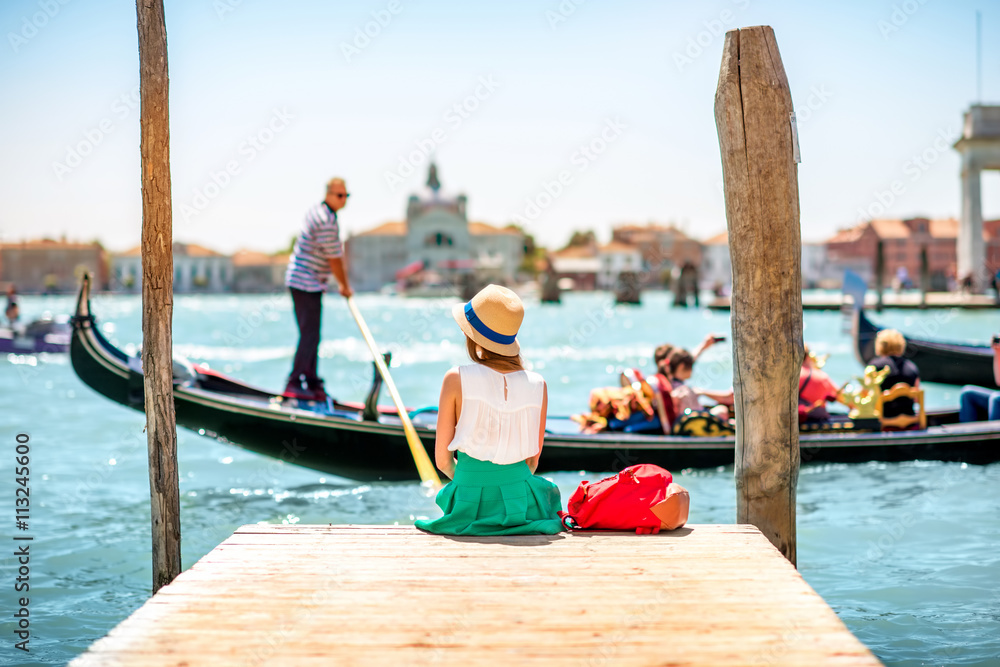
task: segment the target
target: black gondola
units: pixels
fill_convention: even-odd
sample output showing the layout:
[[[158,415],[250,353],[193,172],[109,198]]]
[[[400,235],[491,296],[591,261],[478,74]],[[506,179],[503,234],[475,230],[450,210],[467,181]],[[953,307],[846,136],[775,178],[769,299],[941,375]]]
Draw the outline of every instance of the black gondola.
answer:
[[[921,380],[956,385],[970,384],[998,390],[993,373],[993,352],[991,346],[926,340],[904,334],[906,341],[905,357],[912,359],[919,369]],[[869,321],[863,309],[852,308],[852,331],[857,359],[865,366],[875,355],[874,349],[875,336],[882,329]]]
[[[177,363],[174,391],[177,423],[207,437],[302,466],[358,480],[414,480],[417,476],[400,421],[394,411],[366,411],[363,404],[330,403],[301,405],[206,369]],[[580,434],[578,425],[567,417],[550,417],[539,472],[566,470],[611,471],[644,461],[674,470],[731,465],[734,460],[734,436],[689,437],[606,432],[590,435]],[[930,428],[919,432],[828,432],[803,434],[800,439],[802,462],[854,462],[929,459],[987,463],[1000,460],[1000,421],[957,425],[955,412],[929,415]],[[106,340],[95,325],[89,302],[89,278],[84,279],[77,305],[70,351],[73,368],[84,383],[114,402],[142,411],[144,400],[139,360],[123,353]],[[433,455],[436,408],[413,412],[413,421],[426,450]]]

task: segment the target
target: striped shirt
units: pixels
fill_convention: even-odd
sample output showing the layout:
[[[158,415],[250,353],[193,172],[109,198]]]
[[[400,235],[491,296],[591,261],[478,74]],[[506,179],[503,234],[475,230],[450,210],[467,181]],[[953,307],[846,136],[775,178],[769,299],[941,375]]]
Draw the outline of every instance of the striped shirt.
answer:
[[[311,209],[307,213],[304,226],[296,241],[287,269],[285,279],[286,286],[308,292],[321,292],[326,290],[326,282],[330,274],[329,259],[341,257],[343,253],[340,239],[336,213],[323,202]]]

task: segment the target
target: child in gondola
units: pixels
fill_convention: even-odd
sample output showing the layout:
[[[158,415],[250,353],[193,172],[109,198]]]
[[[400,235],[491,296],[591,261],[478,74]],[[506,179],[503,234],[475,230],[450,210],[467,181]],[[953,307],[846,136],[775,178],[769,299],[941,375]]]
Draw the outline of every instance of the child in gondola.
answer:
[[[694,356],[686,350],[676,347],[670,354],[667,361],[672,385],[671,395],[674,403],[675,413],[680,417],[688,410],[694,412],[707,411],[724,421],[730,418],[729,408],[734,402],[733,390],[720,391],[689,387],[685,382],[691,377],[693,370]],[[710,407],[702,406],[698,396],[704,396],[718,403]]]
[[[440,397],[435,450],[436,465],[452,481],[439,491],[436,501],[445,514],[440,519],[415,521],[417,527],[437,534],[472,535],[555,534],[564,530],[558,514],[561,504],[558,486],[535,474],[544,440],[547,391],[543,377],[523,368],[516,335],[523,319],[523,305],[515,293],[506,288],[490,284],[465,304],[457,305],[452,313],[466,337],[468,353],[474,363],[451,369],[444,377]]]

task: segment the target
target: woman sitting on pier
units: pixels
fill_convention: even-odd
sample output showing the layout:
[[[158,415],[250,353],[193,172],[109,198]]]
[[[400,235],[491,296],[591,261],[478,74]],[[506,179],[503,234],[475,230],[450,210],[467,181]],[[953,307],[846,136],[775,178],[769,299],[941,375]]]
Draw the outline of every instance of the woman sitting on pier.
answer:
[[[445,515],[435,520],[417,520],[415,526],[433,533],[459,535],[555,534],[564,530],[558,514],[561,504],[558,486],[535,474],[544,440],[547,390],[543,376],[523,368],[516,335],[523,318],[523,305],[515,293],[506,288],[490,284],[465,304],[457,305],[452,313],[466,338],[468,353],[474,363],[449,370],[444,377],[439,404],[435,456],[437,467],[453,481],[442,488],[435,499]]]
[[[889,390],[898,383],[904,383],[914,388],[919,388],[919,369],[912,360],[903,357],[906,347],[906,341],[904,337],[897,329],[883,329],[877,333],[875,343],[875,352],[877,356],[868,362],[879,371],[887,366],[891,369],[881,384],[882,390]],[[914,415],[913,401],[909,398],[901,398],[882,404],[882,418],[890,418],[902,415]]]

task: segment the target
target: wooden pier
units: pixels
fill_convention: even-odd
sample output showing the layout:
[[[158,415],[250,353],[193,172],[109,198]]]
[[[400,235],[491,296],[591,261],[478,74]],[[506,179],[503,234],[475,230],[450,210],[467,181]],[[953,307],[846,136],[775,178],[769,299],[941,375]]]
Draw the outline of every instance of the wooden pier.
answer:
[[[747,525],[696,525],[656,536],[598,532],[546,536],[450,538],[425,534],[409,526],[296,526],[246,525],[160,591],[132,615],[70,664],[75,666],[140,665],[465,665],[880,665],[758,529]]]

